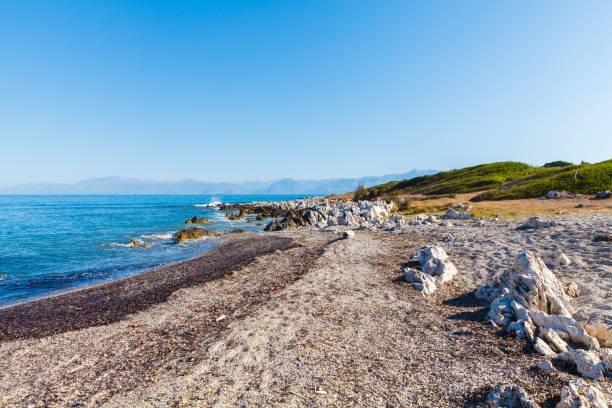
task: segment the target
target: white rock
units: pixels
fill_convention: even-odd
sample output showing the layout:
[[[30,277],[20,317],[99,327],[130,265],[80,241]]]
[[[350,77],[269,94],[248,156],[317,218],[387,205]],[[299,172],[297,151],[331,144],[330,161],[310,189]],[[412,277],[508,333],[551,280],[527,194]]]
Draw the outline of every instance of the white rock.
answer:
[[[578,287],[576,283],[572,281],[572,282],[569,283],[565,291],[567,295],[568,295],[573,298],[577,298],[579,296],[580,292]]]
[[[608,404],[604,395],[599,389],[594,386],[588,384],[583,380],[576,380],[570,381],[562,388],[561,393],[560,402],[556,404],[556,408],[607,408]]]
[[[497,387],[488,394],[486,402],[488,407],[535,408],[540,408],[538,404],[520,387],[515,385],[502,385]]]
[[[411,258],[418,260],[421,265],[421,271],[409,267],[404,269],[404,277],[407,281],[412,283],[415,288],[428,295],[433,293],[440,285],[452,279],[457,273],[456,268],[442,247],[438,243],[424,248],[418,253]]]
[[[477,290],[476,295],[482,298],[484,292],[490,298],[496,296],[502,296],[505,288],[510,296],[505,301],[513,299],[528,309],[538,310],[559,315],[571,317],[574,311],[568,304],[569,298],[565,293],[561,284],[536,253],[525,252],[516,259],[511,270],[505,271],[498,279],[493,288]]]
[[[584,377],[593,379],[597,379],[603,377],[604,363],[597,354],[593,353],[593,352],[580,349],[576,349],[574,350],[570,350],[564,353],[560,353],[557,357],[562,360],[575,364],[578,372]]]
[[[544,360],[538,364],[538,368],[541,370],[546,371],[555,371],[555,369],[550,360]]]
[[[443,218],[450,219],[468,219],[472,218],[472,214],[470,214],[466,212],[461,212],[454,208],[450,208],[446,213],[443,217]]]
[[[422,266],[422,271],[437,278],[440,282],[444,283],[452,279],[457,274],[457,270],[444,250],[438,243],[425,248],[413,257],[420,262]]]
[[[570,305],[570,299],[555,276],[546,266],[540,257],[535,253],[525,252],[517,258],[511,270],[506,271],[498,278],[493,287],[481,287],[474,293],[478,298],[490,301],[490,310],[486,318],[499,327],[506,327],[506,331],[513,332],[520,338],[526,338],[533,342],[534,349],[542,355],[553,358],[557,355],[575,363],[580,373],[591,378],[598,378],[603,374],[604,364],[597,354],[580,351],[570,350],[567,340],[590,350],[599,350],[600,346],[597,340],[588,334],[583,326],[572,317],[574,311]],[[537,330],[539,337],[533,336]]]
[[[549,347],[547,343],[540,338],[536,338],[535,342],[533,345],[534,349],[540,354],[552,359],[557,357],[557,353],[556,353]]]
[[[604,365],[604,369],[607,371],[612,373],[612,349],[608,348],[603,348],[605,349],[601,349],[600,353],[601,359]]]
[[[546,194],[546,198],[549,199],[563,198],[568,196],[569,195],[565,192],[559,191],[550,191]]]
[[[553,268],[557,268],[560,266],[566,266],[571,263],[570,259],[561,251],[556,251],[542,257],[543,261],[548,265],[552,266]]]
[[[442,238],[442,241],[447,242],[449,242],[455,240],[455,238],[452,234],[448,233]]]
[[[568,351],[568,346],[566,342],[560,337],[556,331],[551,328],[541,328],[540,331],[541,336],[555,351],[560,353]]]
[[[415,269],[409,268],[404,269],[404,279],[408,282],[413,283],[414,288],[420,291],[425,295],[430,295],[434,293],[436,289],[435,279],[429,275],[421,271]]]
[[[561,338],[566,337],[573,342],[589,349],[593,349],[598,350],[600,347],[598,340],[588,334],[582,325],[571,317],[555,315],[549,315],[541,311],[533,310],[529,310],[529,316],[537,327],[542,328],[550,328],[556,331]]]
[[[346,239],[349,239],[354,238],[355,234],[354,231],[350,230],[348,230],[343,233],[343,237]]]
[[[547,222],[543,221],[540,217],[536,216],[532,217],[530,217],[524,225],[518,228],[519,229],[529,229],[546,228],[554,225],[553,221]]]

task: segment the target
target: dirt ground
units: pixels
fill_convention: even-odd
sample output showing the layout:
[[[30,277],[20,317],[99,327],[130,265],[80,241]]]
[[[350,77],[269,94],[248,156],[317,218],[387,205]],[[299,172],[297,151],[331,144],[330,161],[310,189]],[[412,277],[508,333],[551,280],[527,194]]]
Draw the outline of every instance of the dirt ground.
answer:
[[[510,218],[527,217],[536,215],[549,216],[564,214],[583,215],[601,213],[612,213],[612,199],[598,200],[586,195],[579,198],[570,198],[543,200],[534,199],[470,202],[471,198],[482,192],[464,194],[458,194],[453,198],[440,198],[432,199],[428,196],[407,194],[396,196],[392,199],[400,199],[410,203],[410,206],[415,208],[414,213],[443,213],[442,207],[449,207],[456,204],[470,204],[473,208],[472,213],[477,217],[501,217]],[[353,192],[329,197],[333,199],[346,200],[352,198]],[[584,207],[577,206],[584,203]]]

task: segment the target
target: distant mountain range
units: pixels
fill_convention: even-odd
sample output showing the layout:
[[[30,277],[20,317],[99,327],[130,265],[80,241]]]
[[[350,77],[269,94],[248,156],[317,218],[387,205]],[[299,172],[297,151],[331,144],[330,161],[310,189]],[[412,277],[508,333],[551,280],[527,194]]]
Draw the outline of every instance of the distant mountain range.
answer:
[[[414,169],[405,173],[384,175],[379,177],[347,178],[312,180],[296,180],[290,178],[272,181],[223,182],[213,183],[188,179],[177,181],[161,181],[116,177],[92,178],[72,184],[48,183],[30,183],[7,187],[0,187],[0,194],[157,194],[326,194],[343,193],[355,190],[360,184],[364,184],[368,187],[388,182],[406,179],[437,172],[437,170],[424,170]]]

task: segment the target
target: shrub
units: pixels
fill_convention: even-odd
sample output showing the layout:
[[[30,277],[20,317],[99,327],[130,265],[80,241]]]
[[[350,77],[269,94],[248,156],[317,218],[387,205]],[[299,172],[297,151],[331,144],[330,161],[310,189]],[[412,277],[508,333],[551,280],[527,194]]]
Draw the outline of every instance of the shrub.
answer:
[[[550,167],[566,167],[572,165],[573,165],[573,163],[564,161],[554,161],[545,164],[541,167],[549,168]]]
[[[366,199],[368,195],[368,191],[364,184],[362,184],[358,186],[353,195],[353,201],[355,202]]]

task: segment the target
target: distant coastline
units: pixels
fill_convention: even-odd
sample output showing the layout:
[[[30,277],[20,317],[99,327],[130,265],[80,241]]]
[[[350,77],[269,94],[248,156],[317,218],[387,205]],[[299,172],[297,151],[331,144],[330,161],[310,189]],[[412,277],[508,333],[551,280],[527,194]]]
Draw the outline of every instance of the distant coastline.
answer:
[[[199,194],[293,194],[316,195],[342,193],[353,190],[362,184],[368,187],[396,180],[406,179],[429,174],[434,174],[438,170],[428,170],[414,169],[404,173],[354,178],[335,178],[315,180],[298,180],[290,178],[266,181],[224,182],[208,182],[189,179],[174,181],[160,181],[118,177],[91,178],[72,184],[50,183],[30,183],[4,187],[0,187],[0,195],[88,195],[92,194],[115,195]]]

